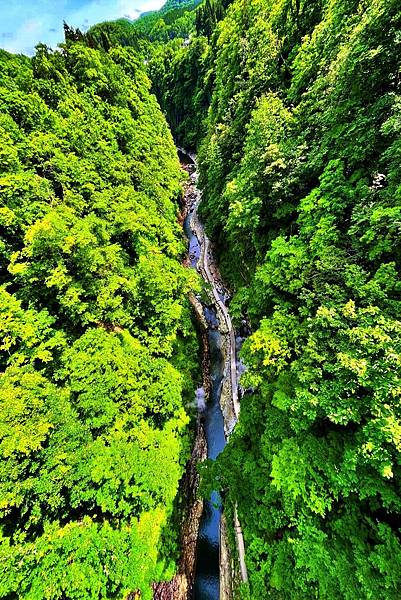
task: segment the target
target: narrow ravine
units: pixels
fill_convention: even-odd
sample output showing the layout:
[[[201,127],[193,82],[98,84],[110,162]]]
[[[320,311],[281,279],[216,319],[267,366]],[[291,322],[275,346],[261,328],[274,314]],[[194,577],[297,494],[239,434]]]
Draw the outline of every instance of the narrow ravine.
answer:
[[[197,186],[197,175],[195,158],[180,152],[181,163],[190,176],[190,182],[186,189],[184,230],[189,242],[189,257],[191,267],[197,269],[207,284],[209,301],[202,304],[204,319],[206,323],[210,365],[210,392],[207,404],[202,402],[202,391],[197,395],[201,399],[199,403],[207,444],[207,455],[209,459],[215,460],[225,447],[227,440],[238,419],[240,407],[238,396],[238,367],[235,333],[226,303],[229,297],[221,278],[211,250],[211,245],[205,233],[203,225],[198,215],[198,209],[202,196]],[[196,553],[196,568],[192,596],[192,600],[219,600],[222,596],[229,597],[229,592],[221,590],[220,572],[221,566],[221,509],[218,491],[205,503],[199,529]],[[247,580],[242,532],[236,515],[235,528],[241,575],[243,582]],[[231,565],[225,565],[225,570],[231,571]]]

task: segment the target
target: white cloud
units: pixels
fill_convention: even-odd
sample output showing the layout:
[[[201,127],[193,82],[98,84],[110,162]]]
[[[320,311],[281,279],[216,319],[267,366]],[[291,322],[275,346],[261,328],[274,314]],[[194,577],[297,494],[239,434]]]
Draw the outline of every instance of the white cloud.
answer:
[[[68,0],[33,0],[28,3],[24,0],[17,0],[4,6],[2,0],[0,0],[0,46],[11,52],[18,53],[32,54],[37,43],[42,42],[52,47],[56,47],[63,39],[63,19],[72,26],[86,29],[98,22],[120,18],[128,15],[133,19],[137,17],[139,13],[158,9],[163,5],[165,0],[82,0],[82,6],[77,9],[68,8]]]
[[[140,12],[145,12],[153,10],[157,10],[161,8],[161,6],[166,2],[161,2],[158,0],[147,0],[149,1],[141,2],[139,6]]]

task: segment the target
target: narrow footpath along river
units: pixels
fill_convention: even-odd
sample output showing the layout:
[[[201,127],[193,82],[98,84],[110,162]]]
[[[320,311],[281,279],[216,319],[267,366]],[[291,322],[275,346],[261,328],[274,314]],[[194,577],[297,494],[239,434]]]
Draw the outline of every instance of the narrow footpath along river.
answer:
[[[214,460],[224,449],[227,437],[233,429],[237,421],[239,413],[238,388],[238,373],[240,366],[236,357],[236,340],[229,313],[226,305],[229,295],[222,282],[210,248],[210,244],[198,215],[198,211],[201,195],[197,187],[197,176],[195,159],[184,153],[179,154],[183,166],[190,176],[190,182],[186,188],[184,230],[189,242],[189,256],[191,267],[196,269],[208,285],[210,301],[202,304],[204,318],[206,322],[210,364],[210,394],[205,404],[205,393],[203,389],[198,390],[198,407],[202,414],[203,425],[206,437],[208,458]],[[218,491],[214,492],[210,500],[205,502],[197,541],[195,578],[192,596],[192,600],[220,600],[220,535],[221,509]],[[242,578],[246,580],[246,570],[244,558],[242,533],[238,523],[237,539]]]

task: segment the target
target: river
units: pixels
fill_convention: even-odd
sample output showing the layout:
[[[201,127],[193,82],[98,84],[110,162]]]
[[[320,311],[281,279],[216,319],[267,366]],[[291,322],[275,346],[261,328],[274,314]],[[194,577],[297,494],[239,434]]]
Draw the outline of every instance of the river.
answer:
[[[223,416],[220,405],[220,399],[224,374],[225,361],[221,349],[221,335],[218,329],[219,322],[213,306],[203,306],[204,315],[208,326],[207,337],[208,337],[210,368],[210,397],[205,405],[202,401],[204,394],[198,392],[199,403],[198,408],[202,413],[202,418],[207,444],[207,454],[209,459],[216,459],[226,444]],[[193,594],[193,600],[219,600],[220,596],[219,558],[220,550],[220,529],[221,509],[218,493],[214,492],[210,500],[205,502],[198,535],[196,554],[196,567]],[[187,215],[184,222],[184,230],[189,242],[189,254],[191,267],[203,272],[198,266],[202,256],[202,239],[198,239],[192,220],[197,217],[197,210],[200,198],[196,185],[196,174],[195,167],[185,154],[180,157],[192,181],[186,194],[191,194],[190,203],[186,197],[187,205]]]
[[[197,270],[208,285],[210,302],[203,302],[203,313],[207,326],[210,367],[210,394],[207,402],[203,402],[204,390],[198,390],[198,407],[202,414],[202,418],[207,444],[207,454],[209,459],[215,460],[225,447],[227,438],[232,431],[237,421],[239,413],[238,386],[238,372],[240,365],[237,359],[236,340],[227,305],[229,295],[223,284],[202,223],[198,215],[198,208],[201,201],[201,194],[197,186],[197,175],[195,159],[181,152],[180,157],[183,166],[190,176],[190,183],[187,187],[185,197],[186,216],[184,222],[184,230],[189,242],[189,257],[191,267]],[[217,490],[205,503],[199,529],[196,553],[196,564],[195,577],[192,595],[192,600],[220,600],[220,527],[222,510]],[[241,528],[236,521],[237,538],[242,579],[247,580]],[[231,570],[231,564],[226,567]]]

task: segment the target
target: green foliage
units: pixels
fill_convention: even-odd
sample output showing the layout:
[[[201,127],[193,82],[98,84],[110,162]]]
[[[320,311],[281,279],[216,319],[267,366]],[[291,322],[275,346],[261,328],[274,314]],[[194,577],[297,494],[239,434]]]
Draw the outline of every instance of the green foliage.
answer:
[[[198,9],[196,13],[196,29],[197,35],[205,35],[209,41],[217,22],[223,19],[225,13],[224,8],[230,2],[223,2],[220,0],[206,0]]]
[[[401,426],[400,215],[401,97],[399,93],[401,11],[397,0],[207,0],[195,11],[195,3],[168,2],[163,9],[131,23],[123,20],[94,27],[87,35],[66,27],[66,43],[57,54],[40,45],[33,60],[0,53],[0,319],[1,341],[0,420],[0,513],[2,532],[0,551],[0,596],[23,598],[121,598],[138,589],[149,599],[151,582],[173,570],[168,522],[187,450],[185,402],[191,393],[196,349],[186,294],[196,283],[180,264],[183,247],[176,218],[180,176],[171,138],[142,68],[145,61],[153,89],[179,143],[199,150],[204,218],[219,250],[222,271],[235,292],[230,309],[235,318],[247,317],[254,331],[241,350],[246,368],[240,421],[220,459],[204,471],[208,486],[224,488],[227,511],[237,504],[245,538],[251,588],[238,591],[240,597],[285,599],[326,598],[397,600],[400,596]]]
[[[28,541],[22,546],[7,546],[7,540],[3,539],[0,560],[3,564],[7,562],[7,579],[2,580],[0,590],[1,595],[13,590],[30,600],[51,600],[62,597],[76,599],[83,598],[124,598],[132,590],[143,590],[142,597],[146,600],[151,600],[152,596],[150,589],[150,583],[160,575],[155,565],[157,560],[157,546],[164,514],[159,510],[158,512],[144,513],[139,520],[133,520],[120,528],[112,527],[107,521],[100,523],[89,517],[84,517],[81,521],[68,524],[60,528],[53,525],[47,526],[43,534],[35,544]],[[146,570],[137,552],[137,548],[146,548]],[[121,585],[122,580],[126,586]]]
[[[204,77],[210,66],[209,62],[210,56],[206,40],[194,38],[196,29],[207,28],[214,28],[218,19],[222,18],[228,0],[216,0],[212,5],[203,3],[198,0],[168,0],[160,10],[145,13],[133,22],[123,19],[112,22],[101,23],[92,27],[86,35],[66,26],[66,39],[73,42],[80,41],[90,47],[107,49],[118,45],[133,47],[147,66],[147,71],[152,81],[152,90],[155,94],[161,107],[167,118],[177,142],[189,148],[195,148],[200,137],[204,135],[203,120],[210,102],[210,85],[205,86]]]
[[[166,44],[171,40],[187,38],[194,29],[195,17],[194,11],[200,0],[168,0],[160,10],[144,13],[137,20],[120,19],[115,21],[101,23],[91,27],[89,31],[84,34],[65,25],[66,40],[83,42],[92,47],[108,50],[112,47],[117,45],[133,47],[140,54],[148,58],[158,46]]]
[[[201,118],[206,115],[208,105],[210,100],[208,87],[204,85],[202,77],[208,67],[210,53],[206,38],[194,38],[188,47],[172,43],[153,52],[148,68],[149,74],[153,82],[153,88],[162,108],[166,115],[178,143],[187,148],[195,148],[198,140],[204,133],[204,124]]]
[[[183,355],[197,356],[197,343],[191,321],[188,291],[197,287],[195,276],[181,265],[184,247],[177,219],[181,174],[171,134],[153,95],[140,58],[132,49],[110,48],[108,53],[97,50],[69,29],[66,44],[55,54],[41,44],[32,60],[1,53],[0,124],[0,370],[0,598],[52,599],[124,598],[139,589],[142,598],[151,600],[151,583],[173,574],[175,549],[169,539],[177,539],[169,519],[188,452],[188,417],[184,408],[192,396],[197,365],[190,357],[183,366]]]
[[[222,19],[219,3],[205,2],[197,12],[197,34],[186,49],[167,47],[163,56],[166,76],[159,62],[151,73],[159,83],[158,95],[179,141],[198,147],[203,191],[202,214],[219,250],[221,267],[236,293],[230,306],[233,317],[247,316],[254,331],[241,352],[247,368],[242,384],[253,391],[243,397],[240,421],[225,451],[209,471],[209,485],[224,487],[227,508],[237,503],[245,535],[251,599],[298,599],[311,598],[381,598],[389,600],[400,598],[401,584],[397,563],[400,559],[401,414],[400,409],[401,354],[399,225],[400,221],[400,100],[399,91],[401,10],[396,0],[363,1],[321,0],[233,0]]]

